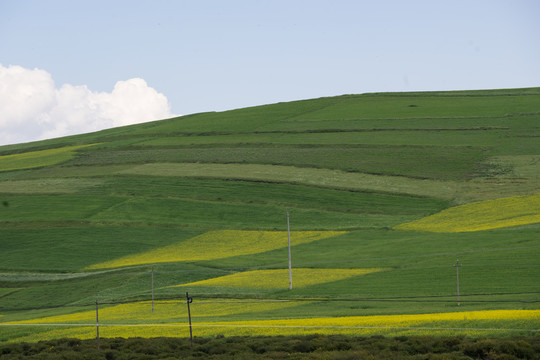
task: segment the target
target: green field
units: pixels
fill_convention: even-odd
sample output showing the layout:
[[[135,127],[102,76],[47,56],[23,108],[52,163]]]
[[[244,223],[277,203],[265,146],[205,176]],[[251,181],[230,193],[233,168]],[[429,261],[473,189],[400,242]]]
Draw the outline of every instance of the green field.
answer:
[[[540,329],[540,196],[540,88],[506,90],[348,95],[275,104],[223,112],[203,113],[63,138],[0,147],[0,342],[27,341],[65,337],[90,338],[95,335],[95,304],[100,302],[103,337],[187,336],[186,291],[193,297],[192,312],[196,336],[239,335],[333,334],[486,336],[535,335]],[[287,212],[290,220],[293,288],[289,291],[287,235]],[[153,291],[156,312],[150,311]],[[459,273],[459,304],[458,308],[457,269]]]

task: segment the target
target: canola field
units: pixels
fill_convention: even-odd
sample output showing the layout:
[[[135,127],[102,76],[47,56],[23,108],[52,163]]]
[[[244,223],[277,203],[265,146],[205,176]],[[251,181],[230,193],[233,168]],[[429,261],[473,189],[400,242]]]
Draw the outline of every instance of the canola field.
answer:
[[[288,274],[288,269],[274,269],[272,270],[260,270],[248,271],[211,279],[185,284],[177,285],[187,287],[208,286],[242,288],[267,289],[277,289],[284,288],[289,281]],[[364,275],[385,270],[385,269],[370,268],[364,269],[322,269],[294,268],[293,283],[295,288],[307,287],[313,285],[337,281],[356,276]]]
[[[396,226],[395,229],[437,232],[466,232],[487,230],[540,223],[540,194],[535,195],[511,197],[467,204],[450,208],[433,215],[411,222]]]
[[[475,336],[510,334],[528,334],[540,324],[540,310],[494,310],[405,315],[391,315],[312,318],[298,318],[271,320],[218,321],[219,316],[232,316],[236,313],[246,314],[287,308],[295,305],[288,302],[261,303],[248,301],[235,303],[217,300],[211,302],[191,303],[192,329],[195,336],[239,336],[262,335],[267,336],[305,334],[343,334],[359,336],[367,336],[376,334],[389,336],[412,335],[453,335],[457,334]],[[150,302],[121,305],[106,308],[100,311],[99,331],[101,337],[175,337],[188,335],[187,308],[184,301],[156,303],[156,311],[150,312]],[[8,323],[13,327],[18,326],[42,327],[39,333],[14,339],[14,341],[37,341],[65,337],[74,337],[82,339],[96,338],[95,312],[88,311],[82,313],[37,319],[29,321]]]
[[[206,233],[186,240],[179,243],[156,249],[146,252],[90,266],[86,269],[114,268],[118,267],[169,262],[209,260],[244,255],[255,254],[277,249],[287,246],[287,231],[251,231],[229,230],[220,230]],[[334,231],[295,231],[291,233],[291,242],[295,245],[311,242],[343,234],[346,232]]]

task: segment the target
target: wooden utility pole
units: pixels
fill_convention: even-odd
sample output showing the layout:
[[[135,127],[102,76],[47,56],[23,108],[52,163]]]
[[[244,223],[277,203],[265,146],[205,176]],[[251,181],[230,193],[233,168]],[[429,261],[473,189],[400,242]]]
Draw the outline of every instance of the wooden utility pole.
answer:
[[[291,251],[290,233],[289,218],[289,214],[287,211],[287,224],[288,244],[288,254],[289,274],[289,290],[292,290],[292,270]]]
[[[98,300],[96,300],[96,335],[97,345],[97,349],[100,350],[100,344],[99,327],[99,323],[98,306]]]
[[[456,269],[457,288],[457,306],[460,307],[460,296],[459,279],[459,269],[460,263],[459,265],[459,260],[457,260],[455,265]]]
[[[193,342],[192,327],[190,311],[190,303],[193,301],[191,297],[190,298],[188,292],[186,292],[187,303],[188,317],[189,321],[190,337],[191,348],[193,348]]]
[[[154,267],[152,266],[151,282],[152,294],[152,314],[154,311]]]

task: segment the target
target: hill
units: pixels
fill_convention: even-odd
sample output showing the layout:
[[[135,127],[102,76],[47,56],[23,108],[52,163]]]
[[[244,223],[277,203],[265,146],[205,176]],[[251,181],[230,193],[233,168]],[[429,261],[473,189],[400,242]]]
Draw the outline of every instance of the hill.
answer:
[[[0,147],[0,253],[0,341],[35,340],[66,336],[93,337],[96,331],[87,325],[95,320],[96,299],[102,308],[103,336],[176,336],[187,323],[186,291],[193,297],[192,311],[199,335],[259,333],[263,335],[313,332],[387,334],[429,333],[502,334],[537,331],[540,324],[539,252],[538,234],[540,218],[540,88],[506,90],[348,95],[260,106],[223,112],[202,113],[70,137]],[[288,290],[287,212],[290,216],[293,288]],[[457,269],[461,278],[457,295]]]

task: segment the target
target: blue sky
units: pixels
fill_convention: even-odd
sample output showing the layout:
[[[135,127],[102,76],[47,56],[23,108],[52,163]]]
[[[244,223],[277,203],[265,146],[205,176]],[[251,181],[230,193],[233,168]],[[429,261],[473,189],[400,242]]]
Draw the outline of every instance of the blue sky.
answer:
[[[507,88],[540,86],[540,0],[369,1],[300,1],[290,0],[202,1],[39,0],[0,0],[0,108],[8,109],[9,116],[0,117],[0,145],[83,132],[160,118],[206,111],[218,111],[262,104],[352,93]]]

